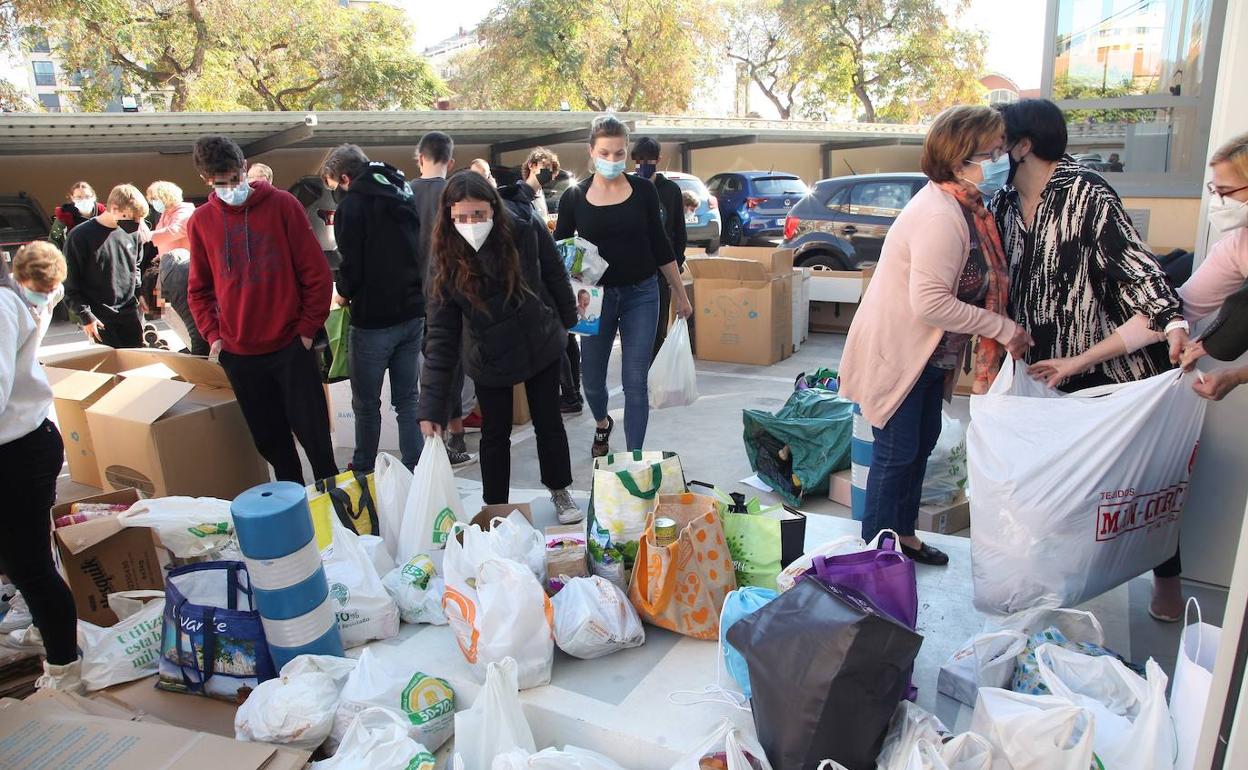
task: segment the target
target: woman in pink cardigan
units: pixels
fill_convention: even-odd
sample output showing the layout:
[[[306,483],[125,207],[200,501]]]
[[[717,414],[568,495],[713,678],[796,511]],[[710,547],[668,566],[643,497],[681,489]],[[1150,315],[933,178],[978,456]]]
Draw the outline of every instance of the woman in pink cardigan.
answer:
[[[151,230],[150,240],[156,248],[158,257],[175,249],[189,249],[189,242],[186,232],[186,224],[195,209],[194,204],[183,201],[183,192],[176,184],[166,181],[157,181],[148,186],[146,195],[153,210],[160,214],[160,218],[155,228]]]
[[[976,389],[982,393],[992,381],[1005,349],[1019,358],[1032,343],[1027,331],[1007,317],[1008,285],[1007,268],[996,225],[982,201],[1001,187],[1010,167],[1003,146],[1003,122],[999,113],[989,107],[961,106],[944,110],[931,126],[924,143],[920,166],[931,181],[910,200],[888,232],[876,272],[850,329],[840,366],[841,394],[857,403],[875,432],[861,537],[870,541],[882,528],[897,531],[905,554],[919,563],[944,565],[948,556],[915,536],[915,528],[927,460],[940,435],[942,400],[951,397],[957,366],[972,335],[982,338],[976,356]]]
[[[183,201],[183,192],[176,184],[166,181],[157,181],[149,185],[146,195],[152,208],[161,215],[155,229],[151,230],[150,239],[157,250],[158,288],[165,307],[162,315],[192,355],[208,356],[209,347],[197,330],[188,302],[187,285],[189,273],[189,241],[186,231],[186,225],[195,208],[194,204]]]

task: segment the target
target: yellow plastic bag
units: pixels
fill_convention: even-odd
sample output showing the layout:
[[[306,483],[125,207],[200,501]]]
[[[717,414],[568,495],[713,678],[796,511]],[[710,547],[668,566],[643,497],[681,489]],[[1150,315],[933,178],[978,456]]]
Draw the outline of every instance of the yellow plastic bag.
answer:
[[[330,479],[320,480],[307,488],[310,507],[318,548],[322,550],[330,545],[333,539],[331,521],[334,516],[346,527],[359,535],[380,535],[376,501],[376,491],[374,474],[358,474],[348,471]]]

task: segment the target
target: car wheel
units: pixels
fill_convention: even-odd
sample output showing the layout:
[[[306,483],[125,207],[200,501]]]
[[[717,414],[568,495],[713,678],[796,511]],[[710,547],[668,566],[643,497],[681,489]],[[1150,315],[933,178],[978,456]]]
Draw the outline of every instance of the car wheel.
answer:
[[[732,215],[728,220],[725,226],[723,237],[723,241],[726,245],[733,246],[741,246],[744,234],[742,222],[736,215]]]
[[[720,248],[720,237],[715,237],[707,242],[705,249],[706,253],[713,255],[717,254]]]
[[[845,271],[850,269],[847,262],[842,256],[826,252],[816,252],[803,257],[800,266],[805,267],[830,270]]]

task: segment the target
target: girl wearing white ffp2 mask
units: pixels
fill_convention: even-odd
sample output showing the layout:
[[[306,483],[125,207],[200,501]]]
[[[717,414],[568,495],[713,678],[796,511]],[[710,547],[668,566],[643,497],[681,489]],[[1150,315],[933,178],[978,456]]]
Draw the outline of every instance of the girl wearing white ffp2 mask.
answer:
[[[572,523],[584,517],[566,490],[572,480],[567,439],[559,408],[559,380],[567,330],[577,323],[576,304],[565,268],[545,223],[534,217],[528,201],[513,208],[503,202],[495,188],[482,175],[465,170],[450,177],[444,190],[431,244],[426,317],[426,336],[417,415],[426,437],[439,436],[449,419],[450,399],[460,397],[453,372],[460,363],[474,382],[483,420],[480,449],[484,499],[487,504],[508,502],[513,387],[523,383],[536,435],[542,479],[562,523]]]

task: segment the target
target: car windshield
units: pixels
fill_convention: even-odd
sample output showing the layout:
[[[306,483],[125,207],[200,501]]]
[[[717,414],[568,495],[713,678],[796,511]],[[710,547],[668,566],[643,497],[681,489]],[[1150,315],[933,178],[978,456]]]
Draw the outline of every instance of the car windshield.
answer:
[[[15,204],[0,204],[0,237],[16,237],[27,234],[34,234],[36,238],[47,230],[47,224],[42,222],[37,212],[27,205]]]
[[[800,178],[794,177],[761,177],[753,180],[754,190],[760,195],[804,195],[809,191]]]
[[[693,192],[701,198],[705,198],[709,196],[709,192],[705,186],[700,180],[693,178],[675,178],[674,180],[681,189]]]

